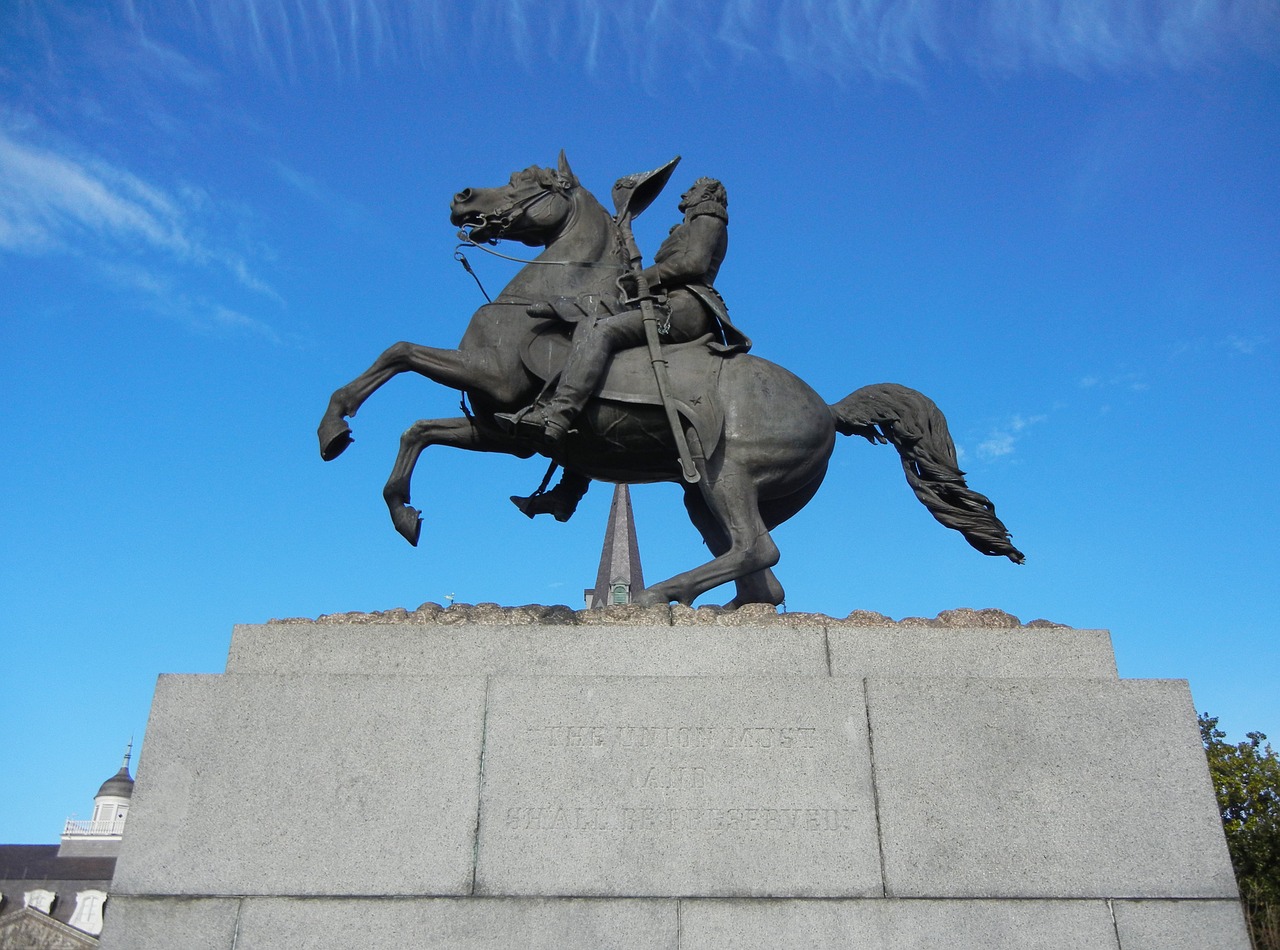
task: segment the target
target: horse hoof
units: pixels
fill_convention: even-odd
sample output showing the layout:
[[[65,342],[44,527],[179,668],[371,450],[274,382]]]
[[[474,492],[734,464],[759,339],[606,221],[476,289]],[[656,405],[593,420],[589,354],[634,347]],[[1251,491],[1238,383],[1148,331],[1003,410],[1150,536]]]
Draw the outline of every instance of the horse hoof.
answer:
[[[665,605],[669,604],[671,599],[651,588],[641,591],[633,597],[632,603],[639,606],[654,606]]]
[[[416,547],[420,539],[421,527],[420,511],[408,506],[402,506],[392,510],[392,519],[397,532],[403,536],[410,544]]]
[[[341,416],[335,417],[326,416],[318,430],[321,457],[325,461],[333,460],[345,450],[353,441],[350,428],[346,422]]]

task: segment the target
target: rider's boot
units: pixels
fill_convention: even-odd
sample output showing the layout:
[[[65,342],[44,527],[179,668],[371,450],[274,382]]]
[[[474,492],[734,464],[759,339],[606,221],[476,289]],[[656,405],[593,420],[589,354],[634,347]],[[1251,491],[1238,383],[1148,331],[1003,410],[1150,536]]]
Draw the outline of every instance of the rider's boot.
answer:
[[[532,519],[538,514],[550,514],[559,522],[567,522],[576,510],[578,504],[589,488],[590,478],[575,472],[566,470],[559,483],[551,490],[529,496],[511,496],[511,501],[528,517]]]
[[[603,378],[612,353],[627,346],[643,344],[644,340],[643,322],[639,310],[579,323],[574,333],[572,348],[561,373],[560,381],[554,394],[545,406],[534,405],[515,413],[495,414],[495,421],[508,433],[555,446],[563,441],[573,421],[583,409]]]

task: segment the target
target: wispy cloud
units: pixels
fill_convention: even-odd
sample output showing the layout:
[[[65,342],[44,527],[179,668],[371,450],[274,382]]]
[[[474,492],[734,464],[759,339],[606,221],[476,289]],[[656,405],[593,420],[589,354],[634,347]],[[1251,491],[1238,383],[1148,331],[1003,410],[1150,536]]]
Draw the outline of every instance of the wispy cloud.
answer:
[[[312,204],[323,209],[332,217],[345,225],[371,226],[373,220],[368,209],[346,197],[337,189],[280,161],[273,161],[271,164],[277,176],[298,194]]]
[[[109,284],[126,293],[142,308],[162,318],[175,321],[198,333],[211,335],[234,334],[254,336],[275,344],[284,342],[279,334],[270,324],[187,288],[184,282],[160,269],[134,264],[99,260],[94,268]]]
[[[180,284],[170,273],[175,266],[214,271],[256,296],[281,303],[278,293],[254,273],[242,253],[208,235],[217,227],[209,196],[192,187],[163,188],[97,157],[31,143],[12,131],[0,127],[0,251],[25,254],[63,254],[79,256],[117,283],[145,295],[155,305],[167,300],[174,314],[196,325],[238,326],[247,329],[261,323],[210,301],[201,302],[175,290]]]
[[[750,0],[737,0],[729,5],[739,29],[738,39],[833,74],[867,73],[880,78],[916,79],[927,60],[963,63],[982,70],[1005,71],[1049,67],[1080,74],[1157,66],[1184,68],[1233,49],[1275,45],[1275,30],[1280,24],[1280,11],[1270,0],[983,0],[965,5],[938,0],[849,0],[833,3],[822,0],[784,0],[773,6]]]
[[[0,129],[0,246],[11,250],[40,251],[61,248],[87,234],[125,244],[143,244],[184,258],[196,250],[182,230],[180,211],[168,196],[127,172],[99,164],[95,167],[17,141]]]
[[[1048,416],[1043,413],[1029,416],[1015,415],[1006,422],[994,428],[984,440],[977,445],[976,454],[981,458],[988,461],[1011,455],[1015,452],[1017,443],[1029,428],[1047,420]]]
[[[12,251],[41,252],[82,246],[87,238],[99,240],[123,249],[159,250],[174,258],[222,267],[246,288],[272,296],[272,290],[252,273],[242,256],[226,248],[209,245],[198,237],[199,226],[190,217],[209,203],[205,194],[187,187],[171,194],[131,173],[91,157],[76,158],[22,142],[0,129],[0,247]]]
[[[916,82],[929,61],[958,63],[988,71],[1011,71],[1049,67],[1082,74],[1162,67],[1185,68],[1240,49],[1274,53],[1280,36],[1280,6],[1272,0],[978,0],[969,4],[937,0],[640,0],[472,0],[462,7],[451,0],[427,0],[406,4],[382,0],[223,0],[191,11],[197,25],[219,42],[226,56],[252,60],[269,72],[293,78],[311,69],[355,75],[390,65],[438,62],[454,50],[503,45],[521,61],[575,58],[589,69],[622,66],[627,72],[681,69],[707,61],[711,49],[781,60],[798,71]],[[133,15],[138,24],[149,24],[145,0]]]
[[[1240,355],[1253,355],[1262,347],[1270,342],[1269,337],[1258,335],[1248,337],[1233,333],[1222,340],[1220,345]]]
[[[1139,373],[1130,371],[1123,371],[1105,375],[1088,375],[1080,378],[1078,384],[1081,389],[1121,388],[1134,392],[1146,391],[1149,387],[1143,376]]]

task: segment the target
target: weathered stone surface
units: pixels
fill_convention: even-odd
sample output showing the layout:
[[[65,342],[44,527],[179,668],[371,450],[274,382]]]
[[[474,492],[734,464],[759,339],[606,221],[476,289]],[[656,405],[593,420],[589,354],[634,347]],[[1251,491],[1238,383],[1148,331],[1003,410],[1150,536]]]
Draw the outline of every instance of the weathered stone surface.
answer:
[[[881,626],[901,624],[908,626],[1009,628],[1020,627],[1059,627],[1066,626],[1041,618],[1022,625],[1016,616],[997,609],[960,608],[941,611],[936,618],[909,617],[899,621],[874,611],[854,610],[845,618],[835,618],[818,613],[780,611],[768,604],[749,604],[735,611],[712,604],[692,608],[678,604],[641,607],[636,605],[611,605],[601,608],[576,610],[564,605],[529,605],[506,607],[491,603],[476,604],[454,603],[446,607],[428,601],[412,611],[400,607],[382,611],[327,614],[314,619],[297,617],[272,620],[271,624],[309,625],[318,624],[370,625],[408,622],[425,625],[483,624],[492,625],[522,625],[689,626],[707,625],[740,627]]]
[[[1115,933],[1106,901],[962,901],[873,899],[810,901],[687,900],[681,903],[681,950],[776,950],[781,947],[809,950],[919,950],[942,947],[969,950],[1117,950]]]
[[[1242,909],[1237,901],[1114,901],[1113,907],[1122,950],[1251,950]]]
[[[1118,677],[1109,632],[1102,630],[1031,630],[1024,628],[945,628],[895,625],[887,627],[833,627],[828,631],[832,673],[836,676],[979,676],[1002,677]]]
[[[294,900],[271,898],[249,898],[244,903],[235,950],[353,950],[403,950],[407,948],[445,948],[449,950],[678,950],[676,901],[540,899],[521,900],[505,899]]]
[[[226,676],[161,678],[105,931],[118,950],[176,946],[231,950],[224,925],[236,922],[234,950],[423,947],[810,948],[1034,950],[1087,947],[1120,950],[1248,948],[1189,695],[1181,681],[1118,681],[1106,631],[1053,629],[971,611],[948,614],[962,626],[763,612],[751,624],[726,611],[663,607],[593,612],[480,604],[385,612],[352,621],[277,623],[237,628]]]
[[[575,611],[573,617],[575,622],[582,625],[600,625],[612,627],[630,625],[649,627],[671,626],[671,608],[667,605],[640,606],[635,604],[619,605],[610,604],[600,608]]]
[[[491,681],[477,871],[477,893],[528,895],[736,895],[859,896],[882,893],[861,683],[807,678],[495,678]]]
[[[854,610],[841,622],[845,625],[852,626],[877,626],[894,624],[892,618],[878,612],[862,610]]]
[[[960,608],[941,611],[937,616],[936,621],[939,625],[987,628],[991,629],[1004,628],[1016,628],[1022,625],[1017,617],[1004,611],[992,608],[977,609],[967,608]]]
[[[827,675],[829,668],[836,676],[899,675],[1075,676],[1116,677],[1115,661],[1107,631],[956,628],[905,625],[836,627],[778,625],[765,628],[702,623],[685,626],[529,625],[448,624],[427,626],[406,622],[361,625],[357,637],[348,628],[333,624],[236,625],[227,666],[230,673],[353,673],[412,675],[522,673],[553,675]]]
[[[171,897],[163,899],[133,898],[113,893],[109,901],[101,943],[103,950],[232,950],[235,943],[236,922],[240,903],[238,899]]]
[[[1187,687],[1184,681],[914,679],[870,680],[867,684],[887,893],[904,897],[1236,897],[1236,891]]]
[[[788,675],[827,676],[825,633],[820,628],[752,630],[709,626],[693,628],[626,626],[499,626],[472,624],[426,627],[406,623],[362,626],[357,636],[339,625],[236,625],[227,665],[228,673],[355,673],[409,675],[521,673],[547,675]]]
[[[114,895],[461,894],[470,889],[484,698],[484,679],[468,677],[304,676],[163,676],[158,684],[129,820],[112,889]]]

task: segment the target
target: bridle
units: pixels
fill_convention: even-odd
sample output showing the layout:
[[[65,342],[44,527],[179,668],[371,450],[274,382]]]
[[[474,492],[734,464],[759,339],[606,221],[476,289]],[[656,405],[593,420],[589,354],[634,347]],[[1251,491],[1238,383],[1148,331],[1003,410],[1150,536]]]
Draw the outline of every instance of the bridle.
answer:
[[[470,232],[461,229],[458,233],[460,240],[478,247],[479,243],[472,236],[478,233],[481,240],[491,245],[496,245],[505,235],[520,215],[527,213],[555,193],[566,194],[570,187],[570,183],[557,176],[555,186],[541,185],[538,190],[515,197],[490,212],[473,212],[478,220],[469,223]]]
[[[625,265],[596,261],[548,261],[518,258],[492,249],[503,238],[518,216],[529,211],[554,193],[566,194],[572,187],[571,183],[556,175],[554,186],[543,185],[538,191],[513,198],[492,211],[472,213],[479,220],[469,223],[456,233],[460,243],[454,247],[454,257],[476,281],[485,297],[490,299],[461,249],[469,246],[492,256],[516,263],[552,266],[569,266],[602,267],[622,271],[629,270]],[[566,226],[571,226],[578,209],[573,205],[570,220]],[[478,242],[475,237],[478,232],[481,236]]]

